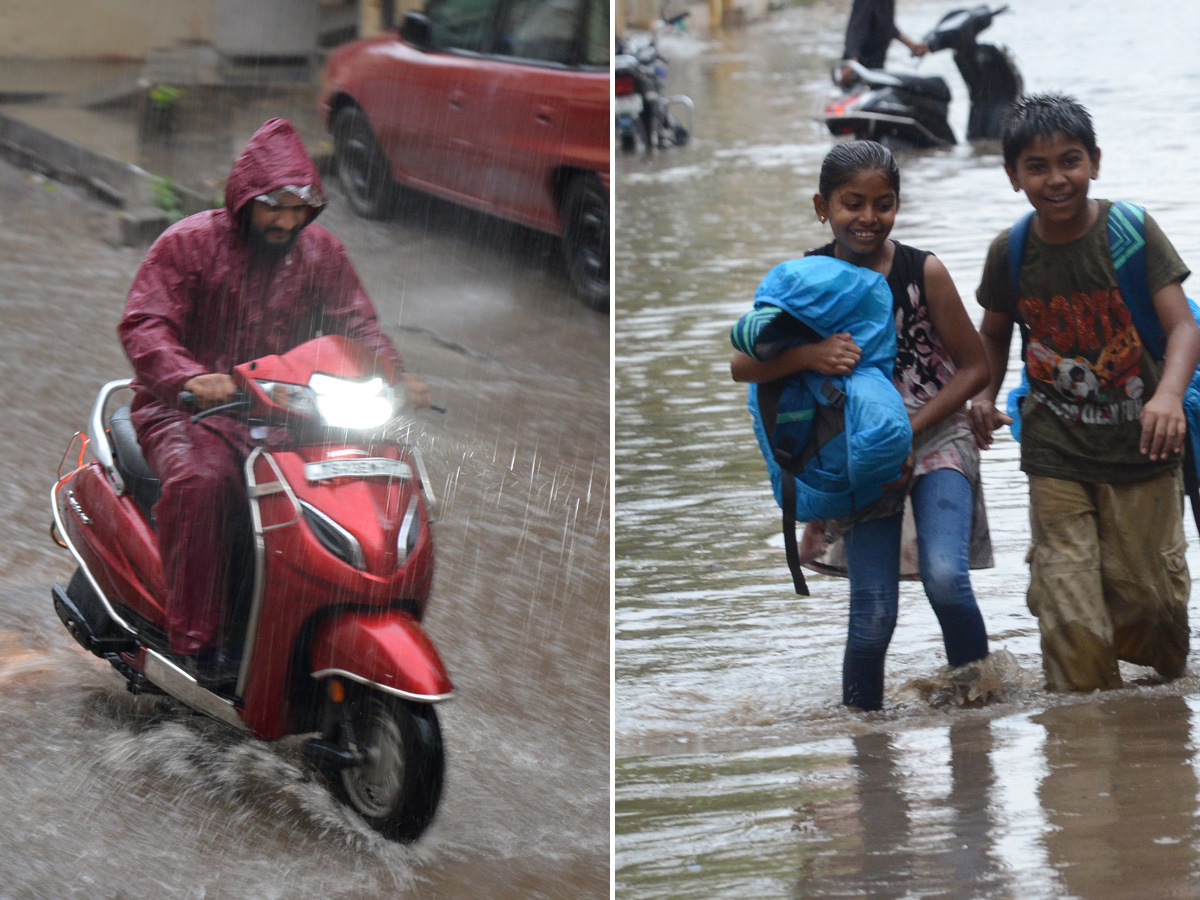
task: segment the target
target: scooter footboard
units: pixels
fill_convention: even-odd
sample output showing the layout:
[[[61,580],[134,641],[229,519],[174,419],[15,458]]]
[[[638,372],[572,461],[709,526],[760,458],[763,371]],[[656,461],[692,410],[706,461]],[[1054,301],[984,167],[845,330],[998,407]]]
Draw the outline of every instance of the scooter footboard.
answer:
[[[436,649],[415,618],[406,613],[394,611],[378,612],[347,611],[336,616],[319,627],[312,642],[311,657],[312,677],[319,679],[337,675],[413,701],[431,703],[454,697],[454,689]]]

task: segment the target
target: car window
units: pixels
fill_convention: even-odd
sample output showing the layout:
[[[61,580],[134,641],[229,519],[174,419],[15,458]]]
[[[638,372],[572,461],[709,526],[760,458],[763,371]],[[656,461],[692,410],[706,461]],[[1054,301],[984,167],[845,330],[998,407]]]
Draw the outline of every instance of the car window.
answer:
[[[585,0],[513,0],[508,7],[501,29],[501,40],[498,49],[503,54],[520,58],[566,64],[575,63],[577,56],[576,50]]]
[[[584,58],[585,64],[606,67],[610,65],[611,55],[609,4],[608,0],[592,0],[588,16]]]
[[[424,9],[430,24],[432,44],[439,49],[457,49],[481,53],[489,51],[489,40],[498,0],[430,0]]]

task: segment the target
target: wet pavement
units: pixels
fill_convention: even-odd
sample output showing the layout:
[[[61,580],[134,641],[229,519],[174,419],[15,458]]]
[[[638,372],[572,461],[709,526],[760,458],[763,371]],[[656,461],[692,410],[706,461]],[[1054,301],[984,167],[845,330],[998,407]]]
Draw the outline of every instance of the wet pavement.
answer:
[[[91,151],[168,179],[219,203],[227,168],[250,136],[268,117],[282,115],[293,122],[311,153],[320,160],[327,158],[333,148],[316,108],[316,68],[245,66],[221,75],[198,62],[191,64],[183,48],[172,55],[142,64],[83,60],[33,60],[0,58],[0,111]],[[148,99],[152,90],[162,84],[173,90],[169,112],[164,112]]]
[[[425,377],[446,414],[424,413],[419,437],[443,505],[436,526],[437,570],[426,623],[460,694],[439,709],[447,751],[446,787],[438,817],[425,837],[411,848],[384,843],[334,803],[287,745],[246,740],[160,700],[130,697],[115,671],[75,647],[50,609],[49,586],[70,576],[72,559],[49,540],[49,491],[72,433],[82,428],[99,385],[129,373],[114,333],[126,292],[146,247],[120,247],[115,211],[81,191],[0,161],[0,265],[5,273],[0,336],[0,412],[8,455],[0,496],[0,748],[6,760],[0,787],[0,819],[14,824],[0,854],[0,896],[17,898],[384,897],[507,898],[608,896],[609,877],[609,318],[586,309],[572,294],[553,241],[472,213],[410,196],[387,222],[354,219],[333,182],[323,224],[341,237],[407,367]],[[207,161],[192,173],[203,183],[226,169],[245,138],[269,115],[294,115],[303,105],[265,92],[243,107],[200,109],[206,121],[229,124],[207,147],[180,140],[178,151]],[[111,132],[123,140],[131,133],[118,121]]]

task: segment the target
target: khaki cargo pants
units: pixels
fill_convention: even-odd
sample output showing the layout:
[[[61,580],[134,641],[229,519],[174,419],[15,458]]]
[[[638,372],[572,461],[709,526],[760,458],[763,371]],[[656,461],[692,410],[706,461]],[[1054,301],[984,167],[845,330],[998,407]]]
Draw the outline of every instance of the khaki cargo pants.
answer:
[[[1039,622],[1046,687],[1053,691],[1084,691],[1121,687],[1118,659],[1152,668],[1169,680],[1184,673],[1189,646],[1187,606],[1191,587],[1182,522],[1182,477],[1178,469],[1145,481],[1117,485],[1077,482],[1039,476],[1029,476],[1032,543],[1029,555],[1031,578],[1027,596],[1028,606]]]

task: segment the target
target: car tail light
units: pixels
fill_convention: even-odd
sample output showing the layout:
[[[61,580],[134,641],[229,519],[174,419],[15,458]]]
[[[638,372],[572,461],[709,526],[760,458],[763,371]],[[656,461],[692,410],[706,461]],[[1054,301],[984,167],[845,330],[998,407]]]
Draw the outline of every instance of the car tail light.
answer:
[[[614,85],[615,95],[628,95],[635,93],[635,84],[632,76],[623,75],[619,75],[615,78]]]

